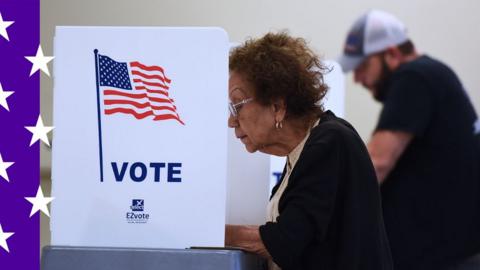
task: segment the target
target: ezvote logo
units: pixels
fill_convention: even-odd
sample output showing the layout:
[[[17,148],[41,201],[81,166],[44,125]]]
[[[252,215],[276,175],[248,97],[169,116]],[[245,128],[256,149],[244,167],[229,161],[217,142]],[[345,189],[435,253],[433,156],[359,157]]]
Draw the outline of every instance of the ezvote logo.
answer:
[[[130,207],[131,210],[134,211],[144,211],[144,200],[142,199],[133,199],[132,201],[132,205]]]
[[[133,211],[130,211],[126,213],[126,217],[127,223],[147,223],[150,217],[150,214],[144,212],[145,209],[144,204],[144,200],[142,199],[132,199],[132,202],[130,208]]]

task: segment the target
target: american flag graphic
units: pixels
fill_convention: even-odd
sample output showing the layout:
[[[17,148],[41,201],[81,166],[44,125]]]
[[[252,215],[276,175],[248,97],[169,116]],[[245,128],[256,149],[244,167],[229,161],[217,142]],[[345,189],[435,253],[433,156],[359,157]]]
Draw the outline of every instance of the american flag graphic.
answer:
[[[186,124],[180,119],[173,99],[169,96],[171,80],[166,76],[163,68],[159,66],[151,66],[145,65],[137,61],[129,62],[118,62],[107,56],[98,54],[99,85],[103,93],[104,114],[109,115],[120,113],[132,115],[137,119],[142,119],[150,117],[155,121],[166,120],[175,120],[184,125]]]

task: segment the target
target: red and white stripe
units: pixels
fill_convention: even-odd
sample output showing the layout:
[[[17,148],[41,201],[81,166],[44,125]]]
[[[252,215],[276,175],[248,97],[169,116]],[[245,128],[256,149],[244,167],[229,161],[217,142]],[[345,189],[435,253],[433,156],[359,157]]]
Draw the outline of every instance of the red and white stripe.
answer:
[[[126,90],[109,87],[103,88],[104,98],[105,114],[109,115],[117,113],[132,114],[136,119],[141,119],[152,116],[154,121],[174,119],[184,125],[178,114],[173,100],[169,95],[169,87],[171,80],[165,74],[163,68],[156,66],[147,66],[135,61],[130,63],[130,75],[132,79],[132,83],[133,90]]]

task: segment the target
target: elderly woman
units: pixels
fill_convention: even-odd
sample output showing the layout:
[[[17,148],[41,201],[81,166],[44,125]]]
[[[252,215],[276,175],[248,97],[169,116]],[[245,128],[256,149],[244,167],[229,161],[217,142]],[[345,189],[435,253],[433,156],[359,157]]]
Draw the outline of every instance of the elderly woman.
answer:
[[[384,228],[378,188],[374,169],[365,146],[357,133],[350,124],[319,106],[328,89],[323,80],[323,74],[326,70],[318,58],[307,46],[303,39],[290,37],[287,33],[274,34],[270,33],[259,39],[249,41],[231,51],[229,89],[230,107],[229,127],[235,129],[236,137],[242,141],[249,152],[259,151],[269,154],[288,157],[281,182],[274,187],[267,209],[267,223],[260,226],[226,225],[226,245],[237,247],[256,253],[270,260],[269,269],[295,269],[364,270],[392,269],[391,256]]]

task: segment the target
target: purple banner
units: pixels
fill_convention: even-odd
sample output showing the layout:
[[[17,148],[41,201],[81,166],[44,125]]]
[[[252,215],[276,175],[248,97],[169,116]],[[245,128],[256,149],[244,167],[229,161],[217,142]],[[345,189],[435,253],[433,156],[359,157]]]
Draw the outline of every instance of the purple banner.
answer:
[[[40,269],[40,230],[39,219],[41,212],[36,213],[30,217],[32,205],[25,197],[35,197],[40,184],[39,159],[39,141],[30,146],[32,135],[25,127],[30,126],[35,126],[40,112],[40,86],[39,82],[40,70],[30,76],[33,64],[24,57],[29,56],[35,56],[40,42],[40,0],[0,0],[0,83],[2,87],[0,91],[0,233],[0,269],[19,269],[23,270]]]

